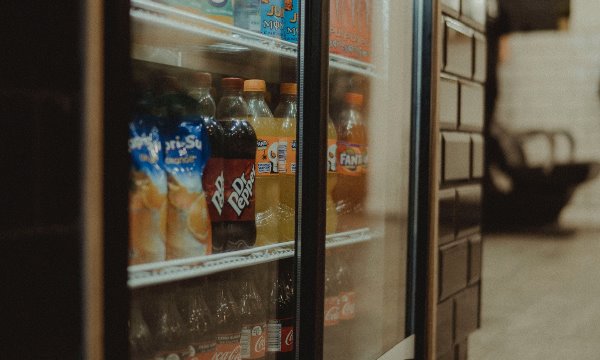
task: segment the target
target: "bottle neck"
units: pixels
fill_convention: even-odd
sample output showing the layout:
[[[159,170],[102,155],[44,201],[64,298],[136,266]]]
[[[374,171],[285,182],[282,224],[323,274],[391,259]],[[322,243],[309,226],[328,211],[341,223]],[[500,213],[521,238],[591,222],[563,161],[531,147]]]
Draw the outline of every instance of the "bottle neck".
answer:
[[[265,101],[263,92],[259,92],[249,91],[251,92],[246,92],[244,93],[246,98],[248,102],[253,101],[259,101],[263,102]]]
[[[236,97],[244,95],[241,89],[224,89],[223,93],[223,97]]]

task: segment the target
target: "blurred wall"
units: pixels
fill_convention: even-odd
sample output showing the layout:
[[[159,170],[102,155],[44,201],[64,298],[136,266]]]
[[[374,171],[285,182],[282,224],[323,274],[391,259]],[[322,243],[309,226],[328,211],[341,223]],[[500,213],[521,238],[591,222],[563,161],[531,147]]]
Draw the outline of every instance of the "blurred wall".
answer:
[[[576,142],[576,150],[575,159],[600,161],[600,23],[597,18],[600,13],[600,1],[572,0],[569,27],[567,31],[545,31],[521,33],[513,33],[508,37],[507,56],[504,62],[500,63],[498,71],[499,91],[496,114],[497,121],[510,129],[519,130],[564,128],[572,133]],[[600,180],[595,180],[580,187],[571,203],[574,206],[586,206],[600,209]],[[546,151],[543,143],[532,143],[528,149],[528,154],[533,162],[544,162]],[[563,159],[567,153],[567,146],[559,147],[559,154]]]

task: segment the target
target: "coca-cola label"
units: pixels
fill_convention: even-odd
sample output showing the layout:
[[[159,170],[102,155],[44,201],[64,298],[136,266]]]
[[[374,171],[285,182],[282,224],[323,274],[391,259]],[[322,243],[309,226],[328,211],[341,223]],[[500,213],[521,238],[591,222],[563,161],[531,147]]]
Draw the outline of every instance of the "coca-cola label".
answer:
[[[225,179],[224,198],[225,202],[222,214],[223,221],[253,221],[255,217],[255,178],[254,159],[224,159]]]
[[[340,303],[341,301],[339,319],[342,320],[352,320],[355,316],[355,297],[356,295],[354,291],[350,291],[346,292],[340,292]]]
[[[257,176],[261,176],[278,175],[278,166],[279,158],[278,154],[279,148],[279,140],[277,137],[267,136],[263,136],[257,139],[256,162],[256,172]]]
[[[340,304],[340,300],[338,296],[331,296],[325,298],[324,305],[324,326],[326,327],[335,325],[339,323]]]
[[[272,352],[290,352],[294,350],[294,318],[286,318],[284,319],[274,319],[269,321],[267,331],[268,336],[267,347],[267,351]]]
[[[225,203],[225,181],[223,169],[223,158],[210,158],[207,163],[205,170],[202,177],[202,182],[204,190],[205,190],[208,203],[209,215],[213,223],[220,219]]]
[[[241,360],[240,333],[234,333],[230,334],[217,334],[216,339],[216,349],[214,359],[217,360]]]
[[[216,348],[216,344],[213,340],[208,342],[206,342],[195,344],[190,346],[188,354],[186,360],[214,360],[215,356]]]
[[[245,325],[242,326],[241,337],[241,355],[242,359],[259,359],[264,358],[266,350],[266,324],[262,323],[261,324]]]

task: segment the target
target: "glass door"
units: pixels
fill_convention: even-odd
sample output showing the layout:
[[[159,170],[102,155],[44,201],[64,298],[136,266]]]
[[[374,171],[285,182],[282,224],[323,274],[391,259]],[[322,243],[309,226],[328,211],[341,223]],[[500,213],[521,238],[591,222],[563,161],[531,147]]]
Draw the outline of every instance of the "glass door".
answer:
[[[327,234],[324,287],[324,359],[343,359],[412,358],[410,339],[405,341],[410,331],[405,325],[407,321],[408,231],[411,111],[412,24],[413,8],[412,1],[338,0],[330,0],[330,47],[328,144],[327,207],[326,230]]]
[[[131,293],[129,344],[131,359],[294,359],[294,335],[296,306],[294,262],[297,106],[298,1],[254,0],[132,0],[130,10],[134,106],[134,116],[128,120],[130,165],[129,194],[129,252],[128,283]]]

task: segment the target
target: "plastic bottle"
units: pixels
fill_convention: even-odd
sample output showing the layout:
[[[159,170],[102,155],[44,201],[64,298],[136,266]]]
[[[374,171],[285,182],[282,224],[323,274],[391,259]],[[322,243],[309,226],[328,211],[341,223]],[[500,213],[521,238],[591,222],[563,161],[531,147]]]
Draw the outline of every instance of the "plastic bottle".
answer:
[[[328,235],[336,232],[338,220],[336,204],[333,197],[334,188],[335,190],[337,183],[337,144],[338,138],[336,129],[331,118],[328,118],[327,154],[327,178],[326,189],[327,187],[326,196],[326,232]]]
[[[267,330],[268,339],[267,344],[267,358],[271,360],[289,360],[294,359],[295,319],[296,310],[294,274],[293,262],[289,259],[279,261],[280,268],[271,272],[269,303]]]
[[[257,291],[250,273],[246,273],[241,281],[239,306],[240,308],[241,330],[241,359],[264,359],[266,352],[266,338],[267,334],[265,305]]]
[[[193,286],[185,292],[187,303],[187,310],[185,313],[185,329],[187,333],[187,342],[189,346],[188,356],[185,360],[212,360],[216,350],[216,330],[214,320],[204,298],[204,288],[197,286]]]
[[[354,319],[356,310],[356,293],[352,274],[352,270],[349,263],[347,261],[343,252],[338,252],[336,255],[336,265],[339,288],[340,306],[340,313],[339,317],[341,321],[348,321]]]
[[[153,344],[149,328],[143,317],[138,297],[134,295],[132,303],[130,318],[128,323],[129,329],[129,344],[130,360],[142,360],[149,359],[153,354]]]
[[[363,103],[363,95],[349,92],[345,94],[344,99],[345,106],[339,117],[337,129],[338,138],[337,147],[337,183],[333,193],[333,197],[337,207],[338,217],[338,231],[346,231],[365,226],[364,211],[363,206],[366,194],[366,182],[367,146],[366,131],[360,111]]]
[[[226,240],[226,233],[222,219],[222,213],[224,205],[224,174],[223,170],[224,142],[224,131],[219,121],[215,119],[216,108],[214,100],[211,95],[212,78],[209,73],[203,73],[199,72],[194,74],[192,80],[192,88],[188,91],[189,95],[197,101],[198,113],[202,116],[204,124],[210,143],[210,157],[207,162],[202,177],[202,186],[206,195],[212,231],[212,253],[219,253],[224,251]]]
[[[152,114],[152,109],[154,97],[147,84],[140,84],[134,117],[129,126],[129,141],[128,145],[131,158],[130,183],[129,190],[129,228],[130,232],[129,251],[129,265],[161,261],[165,260],[165,253],[167,214],[167,177],[163,167],[164,157],[159,131],[159,119]]]
[[[328,252],[325,270],[324,298],[324,327],[331,327],[339,324],[340,316],[339,282],[332,259],[332,255]]]
[[[236,0],[234,4],[234,22],[235,26],[248,30],[259,33],[261,32],[261,17],[260,13],[261,5],[261,0]]]
[[[165,292],[159,295],[157,312],[156,317],[156,327],[153,332],[154,334],[154,343],[156,350],[153,359],[161,360],[176,359],[185,359],[189,350],[186,338],[186,333],[183,322],[177,309],[174,292]]]
[[[246,248],[254,246],[256,239],[255,208],[255,177],[256,135],[254,130],[248,121],[248,107],[242,96],[243,80],[238,78],[224,78],[222,81],[223,95],[217,106],[216,116],[223,128],[225,145],[223,157],[224,181],[224,206],[222,214],[224,235],[218,235],[219,239],[227,239],[223,250],[228,251]]]
[[[279,241],[283,242],[293,240],[295,235],[295,202],[297,141],[296,142],[297,124],[296,118],[297,114],[297,85],[294,83],[282,83],[280,87],[281,99],[273,114],[281,125],[281,137],[279,138],[278,153],[278,168],[280,181]]]
[[[240,316],[239,309],[231,294],[230,288],[226,276],[219,276],[219,280],[217,284],[216,305],[215,315],[216,319],[216,359],[241,359],[241,348],[240,343],[241,331]]]
[[[261,246],[278,242],[279,237],[278,218],[280,195],[280,179],[278,169],[278,143],[281,136],[281,125],[274,118],[264,99],[264,95],[266,88],[264,80],[253,79],[244,81],[244,93],[248,106],[250,122],[256,133],[256,165],[255,169],[256,175],[256,245]]]
[[[161,128],[161,139],[163,144],[165,157],[164,166],[167,174],[168,190],[166,254],[166,259],[173,259],[211,254],[212,249],[212,233],[205,194],[202,188],[202,174],[210,153],[207,146],[209,142],[202,118],[199,113],[197,102],[183,91],[174,77],[162,77],[161,94],[155,101],[157,114],[161,117],[163,124]]]

